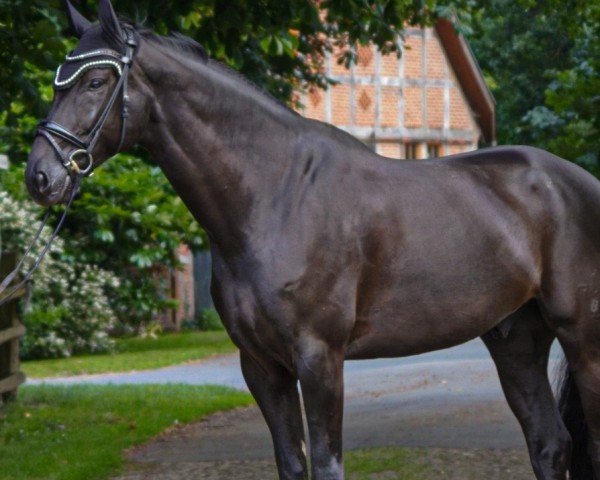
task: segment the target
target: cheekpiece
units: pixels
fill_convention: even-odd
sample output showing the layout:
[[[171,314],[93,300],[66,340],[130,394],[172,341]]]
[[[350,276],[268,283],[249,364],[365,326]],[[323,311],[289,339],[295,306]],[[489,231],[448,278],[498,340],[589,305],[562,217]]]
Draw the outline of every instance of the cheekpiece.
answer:
[[[122,56],[115,51],[108,49],[99,49],[76,55],[67,54],[66,60],[57,70],[53,85],[57,89],[65,89],[70,87],[87,71],[94,68],[112,68],[119,77],[122,75],[122,65],[123,63]]]

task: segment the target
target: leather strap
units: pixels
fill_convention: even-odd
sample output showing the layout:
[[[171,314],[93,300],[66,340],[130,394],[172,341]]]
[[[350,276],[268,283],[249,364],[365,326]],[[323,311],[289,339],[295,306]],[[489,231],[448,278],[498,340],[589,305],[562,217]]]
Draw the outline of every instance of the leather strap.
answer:
[[[81,141],[67,129],[59,124],[51,120],[43,120],[39,123],[38,127],[44,131],[47,131],[78,147],[83,149],[87,148],[87,145]]]

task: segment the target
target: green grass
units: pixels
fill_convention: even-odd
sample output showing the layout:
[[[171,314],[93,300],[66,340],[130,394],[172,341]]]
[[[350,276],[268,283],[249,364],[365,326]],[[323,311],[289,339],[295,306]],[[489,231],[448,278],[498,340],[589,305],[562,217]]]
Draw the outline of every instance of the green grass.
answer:
[[[373,480],[381,478],[387,480],[421,480],[425,478],[433,478],[427,475],[427,470],[422,461],[424,453],[420,450],[401,448],[374,448],[372,449],[355,450],[345,452],[345,468],[347,480]]]
[[[114,372],[121,372],[137,370],[146,370],[184,363],[189,361],[202,359],[214,355],[234,352],[236,349],[224,331],[213,331],[209,332],[187,332],[161,335],[157,338],[137,338],[117,340],[117,348],[116,353],[79,356],[62,359],[54,359],[35,361],[26,361],[22,363],[22,368],[26,375],[33,378]]]
[[[253,401],[248,394],[223,387],[177,385],[123,386],[26,386],[20,389],[17,403],[8,405],[0,416],[0,479],[88,480],[103,479],[119,471],[124,463],[122,452],[131,446],[142,443],[174,424],[190,422],[213,412],[249,404]]]

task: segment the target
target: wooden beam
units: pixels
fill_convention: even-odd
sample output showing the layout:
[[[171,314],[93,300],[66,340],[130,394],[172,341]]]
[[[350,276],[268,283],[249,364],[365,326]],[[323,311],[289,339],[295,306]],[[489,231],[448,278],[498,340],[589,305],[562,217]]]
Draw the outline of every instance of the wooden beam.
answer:
[[[442,47],[469,104],[475,115],[476,120],[480,127],[486,143],[494,145],[496,141],[495,108],[495,101],[485,82],[483,75],[471,50],[463,36],[457,33],[454,24],[449,20],[440,18],[435,25],[435,30],[440,39]]]
[[[7,295],[4,291],[0,296],[0,301],[2,301],[6,298],[9,298],[13,300],[25,296],[27,290],[25,286],[22,286],[11,294]],[[9,293],[12,287],[8,287],[7,290]]]
[[[0,393],[4,393],[11,392],[15,391],[19,386],[25,382],[26,377],[22,372],[18,372],[0,381]]]
[[[22,325],[16,325],[18,326],[11,327],[7,329],[0,331],[0,344],[4,344],[8,341],[22,337],[25,333],[25,327]]]
[[[392,127],[376,129],[372,127],[354,126],[338,126],[343,130],[349,133],[363,141],[367,140],[388,141],[398,140],[399,141],[430,141],[442,143],[445,142],[472,142],[474,132],[468,129],[462,130],[452,129],[448,130],[438,129]]]
[[[5,304],[0,307],[0,399],[5,402],[15,397],[17,389],[25,380],[25,375],[20,371],[19,356],[19,339],[25,332],[25,328],[19,321],[17,307],[18,298],[23,297],[28,290],[24,286],[12,291],[13,286],[9,286],[7,290],[0,294],[0,299],[5,300]],[[17,263],[17,259],[15,253],[3,253],[0,257],[0,278],[4,278],[14,269]]]

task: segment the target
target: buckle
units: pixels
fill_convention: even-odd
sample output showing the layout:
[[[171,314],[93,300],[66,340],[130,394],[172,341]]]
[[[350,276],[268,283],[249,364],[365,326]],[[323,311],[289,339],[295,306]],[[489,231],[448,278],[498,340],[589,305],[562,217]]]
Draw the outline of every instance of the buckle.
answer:
[[[134,28],[128,25],[124,28],[125,40],[125,44],[134,49],[137,47],[137,42],[135,36]]]

